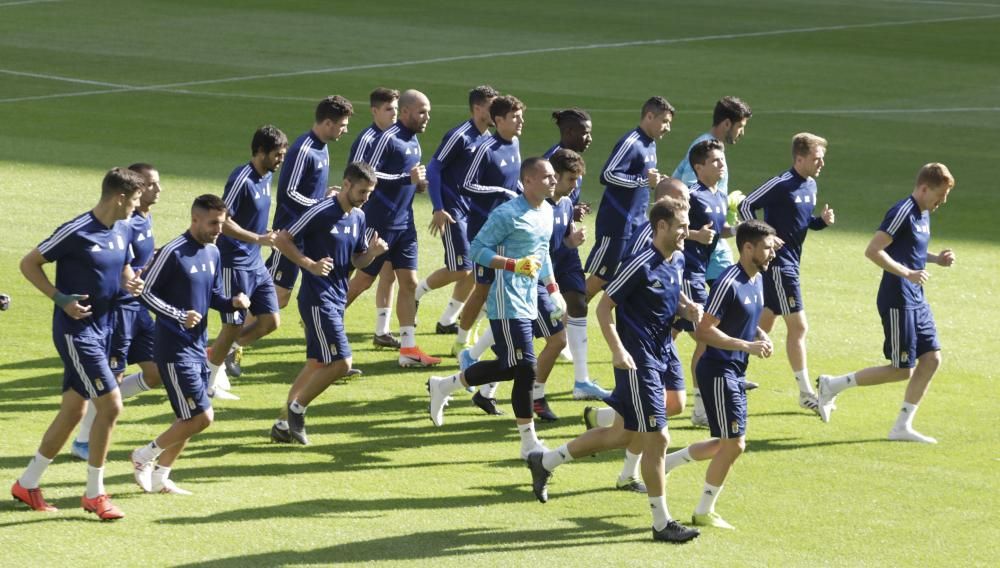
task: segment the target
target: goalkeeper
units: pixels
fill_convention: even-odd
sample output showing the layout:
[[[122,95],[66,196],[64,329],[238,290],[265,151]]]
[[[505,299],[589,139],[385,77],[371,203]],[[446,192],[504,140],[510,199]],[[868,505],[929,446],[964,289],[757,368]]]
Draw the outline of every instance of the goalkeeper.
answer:
[[[537,299],[539,280],[544,286],[554,307],[551,317],[558,321],[565,310],[565,304],[553,274],[548,249],[553,226],[552,206],[545,200],[553,196],[557,178],[551,165],[545,158],[530,158],[522,162],[519,176],[524,189],[522,194],[493,210],[470,246],[470,255],[477,264],[498,270],[487,297],[487,314],[495,340],[494,348],[497,360],[479,362],[450,377],[431,377],[427,384],[430,397],[430,413],[432,422],[439,427],[443,422],[443,409],[450,394],[462,388],[495,382],[513,380],[512,404],[521,440],[521,457],[525,458],[530,452],[546,450],[535,434],[532,407],[532,389],[537,374],[532,325],[538,316]]]

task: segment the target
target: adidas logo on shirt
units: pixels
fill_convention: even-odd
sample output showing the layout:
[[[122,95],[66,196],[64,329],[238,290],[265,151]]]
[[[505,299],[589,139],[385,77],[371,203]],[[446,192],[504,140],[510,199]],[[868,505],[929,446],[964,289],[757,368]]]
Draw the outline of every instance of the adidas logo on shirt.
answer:
[[[658,280],[653,280],[651,284],[652,289],[653,288],[663,288],[662,283]]]

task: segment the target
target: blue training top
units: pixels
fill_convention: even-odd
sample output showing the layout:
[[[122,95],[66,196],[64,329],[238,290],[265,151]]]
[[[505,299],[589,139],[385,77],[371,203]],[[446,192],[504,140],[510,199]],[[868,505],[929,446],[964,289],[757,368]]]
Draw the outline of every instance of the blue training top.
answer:
[[[266,232],[270,213],[271,195],[270,191],[271,171],[262,176],[258,174],[251,162],[234,169],[226,183],[222,199],[226,204],[230,218],[242,228],[255,234],[262,234]],[[252,270],[264,267],[259,245],[247,242],[224,235],[219,235],[217,242],[223,266],[245,270]]]
[[[826,224],[821,218],[811,215],[817,203],[817,188],[815,180],[811,177],[805,179],[792,168],[770,179],[751,193],[739,206],[739,219],[743,221],[753,218],[756,210],[763,208],[765,221],[775,229],[776,235],[785,243],[776,253],[773,265],[799,267],[808,229],[819,230],[826,228]]]

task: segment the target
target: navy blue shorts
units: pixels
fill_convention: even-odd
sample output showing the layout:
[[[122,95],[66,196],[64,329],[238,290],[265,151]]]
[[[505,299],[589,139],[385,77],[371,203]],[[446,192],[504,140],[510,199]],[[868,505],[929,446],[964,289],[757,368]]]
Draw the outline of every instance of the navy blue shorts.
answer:
[[[550,295],[544,286],[537,286],[537,317],[532,323],[532,328],[534,337],[543,338],[547,338],[560,332],[565,328],[561,319],[554,319],[552,314],[555,310],[555,305]]]
[[[587,259],[585,272],[609,282],[614,276],[628,244],[628,240],[623,238],[603,236],[598,238]]]
[[[774,313],[782,316],[802,311],[804,307],[802,298],[798,267],[792,266],[781,266],[771,265],[764,274],[763,284],[764,292],[764,306]]]
[[[118,374],[123,373],[129,364],[135,364],[154,360],[155,334],[155,323],[148,310],[140,304],[130,304],[126,306],[119,305],[113,310],[111,319],[112,325],[109,353],[109,365],[113,373]]]
[[[248,311],[256,316],[263,314],[275,314],[279,311],[274,283],[265,267],[247,270],[231,267],[223,267],[221,276],[224,296],[233,297],[242,292],[250,298],[251,305]],[[232,325],[242,325],[246,319],[247,310],[242,309],[231,312],[221,314],[222,323]]]
[[[101,335],[94,333],[70,334],[53,329],[53,340],[64,367],[62,392],[72,389],[85,399],[97,398],[119,388],[109,364],[110,330]]]
[[[271,253],[265,264],[274,285],[290,290],[294,288],[296,282],[298,277],[300,268],[276,249],[272,249]],[[296,239],[296,245],[301,249],[301,242]]]
[[[449,211],[456,222],[447,225],[441,237],[444,248],[444,266],[451,272],[472,270],[474,264],[469,256],[470,243],[467,231],[467,218],[458,216],[455,211]]]
[[[556,281],[562,292],[576,292],[582,294],[586,293],[585,275],[579,253],[578,249],[570,249],[558,253],[558,259],[554,260],[553,271],[556,276]]]
[[[495,281],[495,269],[476,264],[475,269],[475,278],[477,284],[490,285]]]
[[[699,304],[704,308],[706,306],[709,294],[707,283],[703,280],[699,279],[685,279],[682,284],[682,291],[690,300]],[[672,325],[673,329],[681,331],[694,332],[694,324],[690,321],[681,317],[677,317]]]
[[[211,407],[211,402],[207,394],[207,388],[210,372],[206,361],[177,361],[173,362],[158,362],[157,366],[163,380],[163,384],[176,417],[185,420],[201,414]]]
[[[736,438],[745,436],[746,430],[747,406],[745,377],[737,375],[729,366],[721,365],[702,357],[696,367],[697,380],[712,436],[716,438]]]
[[[533,320],[521,319],[502,319],[496,320],[490,319],[490,324],[494,337],[494,344],[492,348],[498,359],[506,368],[511,368],[521,363],[536,364],[533,341]]]
[[[387,261],[391,263],[394,270],[416,270],[418,265],[417,238],[415,227],[411,225],[405,229],[399,230],[389,230],[383,231],[373,227],[369,227],[364,238],[369,239],[373,230],[378,230],[379,237],[388,244],[388,251],[377,257],[366,267],[362,269],[367,275],[376,276],[380,271],[383,264]]]
[[[883,349],[884,355],[895,368],[914,368],[918,358],[925,353],[940,350],[935,323],[929,307],[926,303],[914,309],[892,308],[879,309],[885,338]]]
[[[311,305],[300,300],[298,304],[306,336],[307,358],[326,364],[345,359],[350,358],[352,354],[343,321],[344,310],[324,301],[321,305]]]
[[[684,368],[679,356],[675,343],[671,342],[665,358],[665,362],[668,368],[663,372],[663,382],[665,390],[674,391],[681,391],[685,390],[685,381]]]
[[[612,393],[604,402],[614,409],[617,413],[623,417],[625,430],[636,432],[661,432],[667,425],[663,372],[649,367],[641,367],[635,370],[614,369],[615,387]]]

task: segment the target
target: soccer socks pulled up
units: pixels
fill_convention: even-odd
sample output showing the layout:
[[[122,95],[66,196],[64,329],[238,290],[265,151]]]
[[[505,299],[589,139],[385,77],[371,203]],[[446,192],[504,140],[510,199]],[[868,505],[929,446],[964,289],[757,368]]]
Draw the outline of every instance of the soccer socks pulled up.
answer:
[[[100,495],[105,494],[105,490],[103,481],[104,467],[94,467],[88,465],[87,477],[86,494],[87,498],[93,499]]]
[[[911,404],[904,401],[894,426],[895,429],[904,430],[912,430],[912,423],[915,415],[918,409],[918,405]]]
[[[793,372],[796,381],[800,392],[815,394],[815,391],[809,379],[808,370],[804,368],[804,369]]]
[[[495,399],[497,391],[499,386],[499,382],[486,383],[488,384],[481,385],[479,391],[482,396],[488,399]]]
[[[40,479],[42,475],[53,460],[45,457],[41,454],[36,452],[36,454],[29,463],[27,467],[18,481],[23,488],[28,489],[34,489],[38,488]]]
[[[694,512],[696,515],[704,515],[714,511],[715,504],[718,497],[721,492],[723,486],[714,486],[705,482],[701,499]]]
[[[526,424],[518,424],[517,426],[521,439],[522,450],[529,451],[540,444],[535,431],[533,421]]]
[[[411,348],[416,347],[415,330],[415,326],[400,326],[400,337],[399,339],[401,348]]]
[[[149,386],[145,383],[142,371],[129,375],[124,378],[119,386],[120,395],[122,399],[130,398],[142,392],[150,390]]]
[[[470,330],[464,329],[459,326],[456,338],[456,342],[464,344],[468,341],[468,338],[471,332],[471,328]]]
[[[438,322],[443,326],[448,326],[456,323],[466,303],[454,299],[450,299]]]
[[[136,450],[136,458],[142,462],[151,462],[156,460],[164,450],[164,448],[159,447],[154,439],[150,444]]]
[[[445,394],[450,394],[465,387],[460,380],[461,374],[457,373],[445,379],[445,381],[441,383],[441,388]],[[483,385],[484,388],[489,385]]]
[[[574,379],[577,382],[581,382],[590,381],[589,376],[587,354],[587,317],[581,317],[579,318],[567,317],[567,338],[569,350],[573,357]]]
[[[638,469],[642,453],[634,454],[626,449],[622,472],[620,473],[619,478],[620,481],[625,481],[638,477]]]
[[[417,302],[421,301],[422,297],[427,293],[433,290],[428,286],[427,279],[423,279],[423,280],[419,282],[415,292],[415,298]]]
[[[844,390],[851,387],[857,386],[855,374],[853,372],[844,375],[833,377],[829,380],[828,384],[831,390],[834,394],[838,394]]]
[[[477,360],[481,359],[486,350],[493,346],[494,342],[494,338],[491,327],[486,329],[484,333],[478,338],[476,342],[470,350],[470,353],[473,358]]]
[[[661,530],[666,527],[671,518],[667,505],[665,495],[654,497],[648,497],[649,502],[653,518],[653,528],[657,530]]]
[[[596,409],[596,425],[599,427],[609,427],[613,425],[616,412],[613,408],[607,407]]]
[[[90,434],[96,415],[96,407],[92,402],[88,402],[86,411],[79,428],[76,438],[76,442],[81,443],[88,443]]]
[[[533,400],[537,400],[541,399],[545,397],[545,383],[540,383],[536,381],[533,386],[532,395]]]
[[[566,444],[565,444],[556,449],[544,452],[542,459],[542,464],[545,469],[551,472],[558,466],[573,460],[573,457],[570,453]]]
[[[685,448],[674,452],[670,453],[665,456],[665,472],[669,472],[677,467],[694,461],[690,454],[690,448]]]
[[[375,335],[386,335],[390,333],[390,308],[376,308],[376,316]]]

